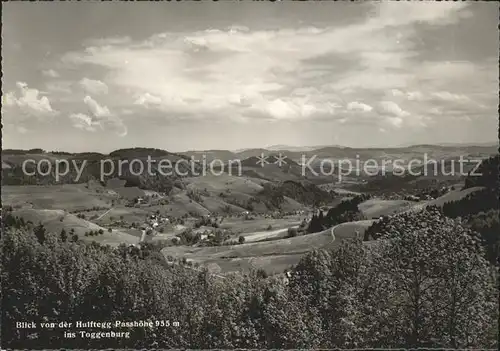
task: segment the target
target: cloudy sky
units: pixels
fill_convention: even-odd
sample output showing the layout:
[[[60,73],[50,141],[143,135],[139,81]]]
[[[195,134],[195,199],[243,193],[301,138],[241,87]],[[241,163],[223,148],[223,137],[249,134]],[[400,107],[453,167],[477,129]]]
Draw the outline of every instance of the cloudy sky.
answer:
[[[498,120],[498,7],[496,3],[404,2],[321,2],[293,3],[284,1],[273,3],[250,2],[212,3],[3,3],[3,147],[75,151],[110,151],[117,148],[143,146],[179,151],[191,149],[233,149],[283,144],[300,146],[335,144],[355,147],[388,146],[417,143],[462,142],[488,142],[497,140]]]

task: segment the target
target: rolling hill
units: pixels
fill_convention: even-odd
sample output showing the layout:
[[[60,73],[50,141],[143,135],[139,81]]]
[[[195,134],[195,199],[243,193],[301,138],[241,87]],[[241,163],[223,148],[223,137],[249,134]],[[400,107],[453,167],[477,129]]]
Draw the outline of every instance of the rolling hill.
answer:
[[[109,233],[107,229],[88,221],[77,217],[76,215],[70,214],[63,210],[31,209],[20,209],[12,212],[13,216],[21,217],[26,221],[30,221],[35,225],[42,224],[49,232],[60,233],[62,229],[69,233],[72,229],[79,239],[88,242],[95,241],[104,245],[117,246],[123,243],[132,245],[138,243],[139,239],[135,236],[119,231],[114,230]],[[102,228],[103,234],[95,236],[84,236],[87,231],[98,231]]]

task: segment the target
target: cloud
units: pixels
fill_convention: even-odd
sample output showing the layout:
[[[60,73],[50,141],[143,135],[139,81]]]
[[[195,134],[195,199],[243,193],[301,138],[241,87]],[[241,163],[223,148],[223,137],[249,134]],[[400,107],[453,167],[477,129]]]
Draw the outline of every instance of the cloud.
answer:
[[[341,106],[335,103],[315,101],[308,97],[299,97],[287,97],[272,99],[267,99],[262,97],[246,98],[241,99],[239,103],[247,109],[243,116],[248,117],[266,118],[273,120],[299,120],[322,119],[333,119],[335,114],[339,110]]]
[[[374,109],[370,106],[366,104],[354,101],[355,102],[352,102],[348,103],[347,108],[349,110],[360,111],[367,112],[372,110]]]
[[[97,120],[93,120],[92,117],[82,113],[75,113],[77,114],[72,114],[71,113],[70,118],[73,122],[73,126],[76,128],[88,131],[95,132],[97,127],[103,128],[102,127],[101,123]]]
[[[46,96],[40,96],[40,91],[33,88],[29,88],[27,84],[23,82],[17,82],[16,84],[19,91],[17,96],[15,92],[8,92],[4,97],[4,106],[10,108],[17,108],[27,114],[39,117],[50,117],[58,113],[53,109],[49,100]]]
[[[108,86],[103,82],[99,80],[95,80],[86,78],[83,78],[79,83],[84,89],[87,93],[96,94],[94,95],[107,94],[108,92]]]
[[[464,3],[438,2],[423,2],[416,5],[406,2],[397,5],[389,2],[383,2],[375,8],[378,15],[373,21],[383,26],[397,26],[413,24],[426,23],[436,25],[445,25],[455,23],[462,18],[470,17],[470,11],[463,11],[467,8],[468,4]]]
[[[410,115],[409,113],[405,111],[393,101],[383,101],[379,104],[382,108],[383,112],[389,113],[390,114],[396,117],[406,117]]]
[[[114,45],[123,44],[131,42],[131,38],[127,36],[122,36],[120,37],[116,36],[118,37],[98,38],[90,39],[84,42],[85,45],[94,46],[99,46]]]
[[[108,107],[99,105],[94,99],[89,96],[86,96],[83,100],[84,102],[87,106],[92,114],[98,118],[107,117],[111,116],[111,113]]]
[[[403,122],[403,119],[399,117],[388,117],[386,120],[389,124],[397,128],[400,128]]]
[[[167,123],[179,119],[248,121],[253,119],[279,121],[325,120],[348,124],[368,124],[383,128],[408,126],[425,127],[432,108],[455,109],[445,118],[458,118],[460,108],[464,114],[479,106],[490,106],[492,102],[482,95],[487,70],[478,69],[482,63],[461,61],[422,60],[423,49],[419,31],[423,28],[446,26],[470,15],[467,3],[441,3],[437,4],[378,2],[366,6],[373,10],[365,19],[349,23],[299,27],[285,26],[278,30],[234,26],[226,28],[158,33],[142,40],[133,40],[129,37],[114,37],[94,39],[86,42],[87,47],[80,51],[68,52],[61,58],[64,64],[88,70],[101,80],[82,79],[81,83],[87,94],[101,98],[104,105],[85,103],[96,112],[118,118],[110,110],[125,114],[139,114],[145,118],[163,118]]]
[[[456,94],[445,91],[439,91],[441,92],[436,92],[432,93],[432,96],[439,99],[446,101],[455,102],[460,102],[469,101],[468,97],[462,94]]]
[[[397,97],[404,97],[410,100],[420,101],[424,99],[424,95],[419,91],[410,91],[404,92],[398,89],[392,89],[391,92],[392,96]]]
[[[135,103],[145,107],[185,113],[195,116],[213,110],[230,114],[244,114],[249,112],[255,104],[268,111],[268,118],[285,119],[284,111],[289,108],[289,118],[295,118],[299,110],[308,116],[310,110],[324,110],[321,101],[303,101],[304,106],[296,106],[298,102],[285,102],[287,95],[282,90],[292,88],[315,88],[316,82],[303,85],[303,80],[311,77],[306,60],[330,53],[364,53],[364,44],[352,45],[342,38],[345,33],[334,28],[306,28],[274,31],[233,28],[226,30],[210,30],[179,34],[163,33],[155,35],[145,41],[113,46],[94,46],[84,51],[67,54],[63,60],[76,64],[90,64],[100,66],[113,71],[112,84],[130,91],[136,96]],[[335,94],[331,90],[321,92],[325,101]],[[368,42],[363,31],[357,38],[364,43]],[[243,98],[234,100],[235,91]]]
[[[17,126],[16,129],[20,134],[24,134],[29,133],[29,131],[26,127],[22,126]]]
[[[47,90],[52,94],[56,94],[61,97],[61,94],[72,94],[72,89],[73,83],[70,81],[58,80],[56,81],[50,81],[45,84]]]
[[[42,71],[42,74],[47,77],[53,78],[57,78],[60,77],[59,73],[56,71],[52,69],[48,69],[50,70],[46,70]]]
[[[107,106],[102,106],[90,96],[86,96],[83,100],[89,111],[87,114],[81,113],[76,113],[70,114],[70,118],[73,122],[73,126],[79,129],[95,132],[99,128],[102,130],[109,130],[113,131],[122,137],[127,135],[128,131],[127,127],[121,118],[111,112]]]
[[[442,121],[447,121],[452,124],[454,120],[457,121],[475,119],[481,116],[487,118],[487,111],[492,110],[495,103],[492,95],[485,93],[478,93],[471,91],[469,95],[442,90],[419,92],[421,91],[406,91],[394,89],[385,97],[393,100],[399,107],[386,105],[384,111],[397,115],[402,113],[402,109],[410,114],[406,116],[400,115],[405,118],[409,125],[420,127],[426,127],[433,123],[433,119],[438,118]],[[448,87],[457,90],[457,87]],[[464,89],[462,85],[459,89]]]
[[[141,94],[138,99],[133,104],[146,106],[155,105],[161,105],[162,101],[162,99],[161,98],[157,96],[153,96],[153,95],[149,93],[144,93],[146,94]]]

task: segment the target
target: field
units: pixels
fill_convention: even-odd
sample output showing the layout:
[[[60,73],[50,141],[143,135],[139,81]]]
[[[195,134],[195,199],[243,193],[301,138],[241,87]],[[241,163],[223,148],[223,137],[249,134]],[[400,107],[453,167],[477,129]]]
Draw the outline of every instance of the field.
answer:
[[[358,234],[358,237],[362,239],[365,231],[372,225],[375,220],[360,220],[362,221],[349,222],[340,224],[334,227],[333,232],[337,239],[346,239],[355,237],[357,230]]]
[[[297,263],[304,254],[315,249],[336,247],[342,240],[355,238],[358,230],[361,234],[373,221],[361,221],[342,224],[334,228],[335,240],[334,240],[330,229],[317,233],[271,241],[257,242],[231,246],[207,247],[168,247],[161,250],[165,257],[185,258],[199,263],[204,266],[217,265],[223,273],[234,271],[245,271],[252,267],[263,269],[269,274],[282,273],[284,269]]]
[[[218,194],[222,192],[232,191],[247,194],[255,194],[262,190],[263,190],[262,184],[266,183],[267,181],[259,179],[243,176],[240,177],[236,175],[223,174],[219,176],[206,174],[207,176],[187,178],[184,180],[187,185],[187,189],[206,190]]]
[[[468,189],[460,190],[453,190],[442,196],[436,199],[432,200],[427,203],[429,205],[439,206],[443,206],[446,202],[449,202],[458,201],[470,194],[483,189],[482,187],[473,187]]]
[[[415,204],[414,202],[403,200],[390,200],[374,199],[370,199],[360,204],[359,208],[364,215],[369,219],[374,218],[378,218],[385,215],[388,215],[403,211],[409,208]]]
[[[171,256],[179,258],[184,257],[198,263],[205,265],[213,263],[218,265],[223,273],[239,270],[243,271],[253,266],[266,270],[269,274],[280,273],[284,270],[274,263],[276,258],[284,265],[289,266],[297,263],[303,254],[314,249],[324,248],[334,245],[330,233],[318,233],[292,238],[270,241],[253,243],[231,246],[207,247],[196,248],[192,247],[168,247],[163,249],[162,252],[166,257]]]
[[[246,220],[240,217],[231,217],[227,218],[220,224],[220,228],[228,229],[237,234],[245,234],[254,232],[259,231],[267,231],[268,226],[271,226],[273,228],[270,230],[283,229],[300,224],[300,223],[304,216],[290,216],[285,218],[279,219],[259,217],[250,220]]]
[[[262,190],[263,181],[254,178],[234,177],[229,176],[186,178],[187,190],[178,190],[174,195],[168,196],[168,203],[164,205],[152,205],[140,207],[125,207],[120,199],[134,197],[142,192],[136,188],[123,188],[116,186],[111,190],[97,186],[73,185],[39,186],[4,186],[2,194],[2,201],[17,208],[14,213],[36,224],[43,223],[49,231],[60,232],[63,228],[68,232],[73,228],[76,234],[84,241],[94,241],[115,246],[121,243],[130,244],[138,243],[142,233],[139,229],[132,229],[127,226],[133,222],[142,223],[148,215],[157,211],[163,214],[175,217],[190,213],[205,215],[216,212],[224,206],[229,206],[236,214],[246,210],[241,207],[227,203],[219,196],[221,192],[229,193],[230,198],[242,201]],[[334,228],[335,241],[332,239],[331,230],[287,239],[288,228],[297,227],[307,215],[304,214],[277,219],[266,216],[257,216],[252,219],[227,214],[218,228],[228,230],[233,234],[230,240],[237,240],[240,235],[245,236],[245,244],[232,246],[204,247],[173,246],[163,249],[163,255],[189,259],[222,272],[243,271],[253,268],[260,268],[271,274],[280,273],[289,266],[297,263],[303,254],[315,249],[333,247],[343,239],[356,237],[356,231],[361,238],[367,227],[378,217],[412,209],[418,210],[427,205],[435,204],[440,206],[446,202],[458,200],[481,188],[473,188],[462,191],[454,190],[437,199],[427,202],[417,203],[401,200],[369,199],[358,206],[368,220],[340,224]],[[147,238],[153,241],[170,240],[194,224],[194,220],[187,220],[185,225],[166,225],[163,232]],[[198,202],[194,201],[186,194],[189,189],[205,193]],[[286,199],[285,207],[299,209],[304,207],[290,199]],[[86,231],[103,229],[104,234],[96,236],[84,237]],[[84,211],[86,220],[68,213],[70,211]],[[335,189],[345,195],[351,195],[352,192]],[[111,233],[106,230],[110,226],[115,227]],[[116,221],[124,221],[121,226]]]
[[[114,230],[110,233],[107,229],[91,222],[79,218],[75,215],[68,213],[63,210],[21,209],[13,212],[13,215],[21,217],[26,221],[31,221],[34,225],[43,224],[47,231],[55,233],[60,233],[63,228],[68,234],[73,228],[75,233],[81,240],[90,242],[95,241],[102,244],[107,244],[111,246],[117,246],[122,243],[129,244],[138,244],[138,238],[125,232]],[[103,234],[95,236],[84,236],[87,231],[97,231],[103,229]]]
[[[418,211],[429,205],[441,206],[446,202],[459,200],[480,188],[452,191],[434,200],[417,202],[373,198],[360,204],[359,209],[367,220],[340,224],[322,232],[288,238],[288,228],[297,228],[312,212],[313,208],[286,196],[279,209],[280,213],[295,212],[295,215],[274,218],[275,209],[266,208],[267,198],[261,201],[265,184],[270,182],[277,184],[284,180],[301,178],[293,168],[291,172],[276,166],[256,167],[244,166],[242,176],[225,174],[183,178],[169,194],[132,187],[124,187],[124,181],[116,179],[103,186],[98,182],[90,181],[86,184],[6,186],[2,187],[2,203],[14,207],[14,215],[21,216],[35,224],[43,223],[49,231],[59,233],[63,228],[68,232],[73,229],[82,241],[93,241],[114,246],[121,244],[137,244],[142,236],[142,229],[131,227],[132,223],[149,226],[146,222],[153,212],[176,221],[172,224],[166,220],[160,223],[161,229],[152,236],[146,236],[146,241],[170,241],[189,228],[196,234],[217,230],[210,225],[197,228],[195,224],[201,216],[211,216],[217,218],[218,230],[227,230],[231,235],[225,244],[243,236],[246,242],[240,245],[206,246],[167,246],[162,251],[164,255],[179,258],[185,258],[222,272],[245,271],[251,268],[260,268],[271,274],[280,273],[291,265],[296,264],[304,254],[314,249],[334,247],[343,240],[358,237],[362,238],[365,230],[379,217],[408,211]],[[319,188],[325,191],[334,191],[338,194],[329,204],[330,208],[361,193],[349,190],[349,184],[364,184],[362,179],[352,179],[342,184],[334,184],[331,179],[316,179]],[[85,236],[85,232],[103,229],[103,234],[95,236]],[[11,156],[7,161],[15,163],[23,156]],[[132,204],[139,197],[144,198],[144,203]],[[245,212],[253,212],[250,218],[246,218]]]
[[[76,185],[63,185],[41,186],[2,186],[2,203],[10,205],[14,207],[30,207],[38,209],[64,209],[67,211],[79,211],[89,209],[96,207],[101,208],[110,208],[112,200],[118,197],[105,193],[99,193],[85,188],[83,184]]]

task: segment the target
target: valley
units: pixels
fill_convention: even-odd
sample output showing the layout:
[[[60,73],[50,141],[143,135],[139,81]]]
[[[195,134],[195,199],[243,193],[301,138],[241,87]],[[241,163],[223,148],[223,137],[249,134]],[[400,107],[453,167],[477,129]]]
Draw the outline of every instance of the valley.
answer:
[[[16,171],[26,159],[50,159],[52,163],[61,158],[58,154],[3,151],[4,162],[10,166],[3,168],[2,201],[4,208],[10,208],[13,216],[21,218],[36,225],[41,224],[52,232],[66,231],[77,240],[117,247],[124,245],[139,247],[147,244],[156,245],[167,260],[174,260],[198,267],[208,267],[222,274],[238,271],[261,270],[271,275],[280,273],[298,263],[303,255],[316,249],[327,249],[349,239],[362,238],[366,229],[381,218],[409,212],[421,211],[428,206],[442,206],[446,203],[459,200],[483,188],[475,187],[462,190],[465,176],[435,177],[432,183],[424,182],[427,187],[419,186],[419,176],[406,181],[402,177],[398,177],[399,187],[386,187],[380,175],[352,177],[343,183],[332,181],[331,177],[318,177],[313,180],[306,176],[300,176],[300,165],[294,162],[286,167],[270,166],[260,167],[249,149],[238,154],[250,157],[242,161],[243,171],[241,175],[230,174],[227,169],[217,174],[178,176],[159,178],[146,174],[118,176],[99,181],[96,166],[83,170],[83,178],[76,182],[69,179],[56,184],[41,176],[29,178],[19,177]],[[134,157],[145,158],[148,152],[154,155],[174,155],[164,150],[139,149],[117,150],[110,154],[130,160]],[[373,150],[369,156],[416,154],[422,146],[400,150]],[[326,215],[335,209],[338,216],[315,227],[310,221],[319,214]],[[445,156],[452,157],[463,149],[426,146],[426,150],[440,156],[444,149],[449,151]],[[466,152],[485,158],[492,149],[474,147]],[[215,157],[239,155],[228,151],[218,150],[209,153]],[[423,189],[440,189],[431,195],[414,196]],[[347,155],[352,151],[335,148],[336,156]],[[344,205],[359,198],[357,204],[350,211]],[[69,154],[66,159],[76,159],[82,156]],[[307,151],[323,153],[333,148]],[[176,159],[189,156],[188,154],[172,156]],[[344,216],[343,211],[349,214],[352,210],[358,214]],[[105,157],[93,155],[95,162]],[[335,232],[336,240],[331,240],[331,230]],[[18,185],[8,185],[17,182],[23,183]],[[367,155],[369,150],[360,150]]]

